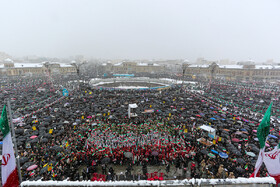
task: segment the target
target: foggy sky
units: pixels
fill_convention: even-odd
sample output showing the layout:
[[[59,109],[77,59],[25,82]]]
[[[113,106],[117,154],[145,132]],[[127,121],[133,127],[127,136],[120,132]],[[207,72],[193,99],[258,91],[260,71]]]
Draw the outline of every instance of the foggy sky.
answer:
[[[87,57],[102,58],[153,59],[187,59],[193,61],[200,56],[210,60],[226,59],[237,60],[243,60],[266,61],[268,58],[280,63],[280,0],[274,0],[23,0],[0,1],[0,50],[14,56],[22,56],[33,55],[55,57],[67,57],[82,54]]]

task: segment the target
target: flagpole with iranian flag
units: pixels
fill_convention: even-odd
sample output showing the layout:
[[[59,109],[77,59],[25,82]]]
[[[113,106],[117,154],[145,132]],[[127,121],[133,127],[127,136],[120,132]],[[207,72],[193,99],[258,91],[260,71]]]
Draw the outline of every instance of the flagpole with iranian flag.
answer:
[[[255,167],[255,169],[251,177],[258,177],[259,175],[259,170],[263,162],[263,158],[264,154],[265,144],[267,140],[268,135],[270,131],[270,124],[271,110],[273,102],[271,102],[265,114],[264,115],[262,120],[257,130],[257,135],[260,145],[260,150],[259,154]]]
[[[16,160],[17,167],[18,171],[19,180],[20,184],[22,182],[22,178],[20,166],[19,156],[17,146],[16,138],[15,134],[15,130],[13,122],[12,113],[10,102],[10,97],[7,102],[8,108],[8,113],[10,118],[10,122],[12,129],[12,135],[13,139],[12,140],[14,145]]]
[[[6,106],[4,106],[1,116],[0,121],[0,128],[2,132],[3,136],[2,151],[2,164],[1,169],[2,177],[1,175],[2,182],[2,186],[5,187],[15,187],[19,186],[19,182],[18,173],[16,165],[16,159],[14,153],[12,138],[7,115]],[[8,100],[8,104],[9,106],[9,102]]]

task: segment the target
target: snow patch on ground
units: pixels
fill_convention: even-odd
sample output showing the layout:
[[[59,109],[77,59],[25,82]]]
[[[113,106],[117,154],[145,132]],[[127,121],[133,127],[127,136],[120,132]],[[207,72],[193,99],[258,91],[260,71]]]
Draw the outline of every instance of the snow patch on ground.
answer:
[[[276,184],[274,178],[270,177],[267,177],[263,178],[248,178],[226,179],[200,179],[180,180],[158,181],[149,181],[145,180],[137,181],[108,181],[104,182],[94,181],[25,181],[21,183],[21,187],[34,186],[164,186],[171,185],[169,186],[177,185],[181,186],[185,185],[198,184],[198,185],[202,184],[206,184],[206,183],[214,185],[215,184]]]
[[[150,88],[148,87],[134,86],[119,86],[115,88],[126,89],[135,89],[146,88]]]

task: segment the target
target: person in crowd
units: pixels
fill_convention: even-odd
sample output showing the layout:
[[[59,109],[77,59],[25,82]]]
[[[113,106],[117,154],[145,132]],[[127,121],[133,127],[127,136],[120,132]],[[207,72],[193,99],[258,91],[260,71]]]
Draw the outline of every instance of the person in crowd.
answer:
[[[176,168],[177,174],[187,178],[226,178],[249,177],[254,170],[254,166],[259,152],[256,131],[265,109],[273,98],[274,102],[272,110],[272,133],[273,137],[268,140],[267,150],[271,149],[278,144],[279,135],[278,118],[280,114],[279,107],[279,88],[274,85],[268,85],[256,83],[253,87],[251,83],[243,84],[236,82],[213,81],[210,88],[207,82],[202,81],[194,88],[203,90],[203,92],[194,92],[189,84],[183,89],[177,85],[165,90],[126,90],[94,89],[82,84],[78,89],[73,89],[67,97],[52,89],[57,85],[67,85],[70,79],[57,78],[54,85],[44,77],[36,79],[17,81],[1,88],[1,99],[9,95],[12,99],[11,105],[14,112],[15,129],[21,163],[22,180],[90,180],[95,173],[106,175],[106,180],[132,180],[147,179],[148,166],[157,167],[163,165],[165,169],[165,174],[170,175],[171,166]],[[135,109],[138,116],[134,118],[128,118],[126,106],[131,103],[137,103],[138,107]],[[208,133],[199,128],[203,123],[217,130],[215,137],[210,137]],[[115,173],[114,168],[125,164],[126,172],[119,175]],[[136,165],[142,167],[142,174],[134,174]],[[27,171],[31,163],[38,166],[35,170]],[[37,92],[38,88],[45,88],[45,92]],[[265,170],[261,170],[261,176],[267,176]]]

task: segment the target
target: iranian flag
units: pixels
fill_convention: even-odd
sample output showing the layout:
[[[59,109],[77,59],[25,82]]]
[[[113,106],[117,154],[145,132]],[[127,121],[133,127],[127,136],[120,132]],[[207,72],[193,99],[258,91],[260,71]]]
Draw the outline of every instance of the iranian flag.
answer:
[[[280,181],[280,152],[279,145],[277,146],[272,150],[268,152],[265,152],[265,146],[270,130],[270,122],[272,103],[273,105],[272,101],[266,112],[257,130],[257,135],[260,145],[260,150],[258,158],[256,163],[254,173],[250,176],[253,177],[259,177],[259,170],[262,164],[263,163],[264,163],[270,176],[274,178],[279,185]]]
[[[6,107],[7,106],[4,106],[1,117],[0,122],[0,128],[3,134],[2,155],[2,165],[1,170],[2,174],[1,179],[2,177],[2,186],[5,187],[18,187],[19,185],[18,172],[17,174],[16,162],[13,147],[12,139],[7,116]]]

